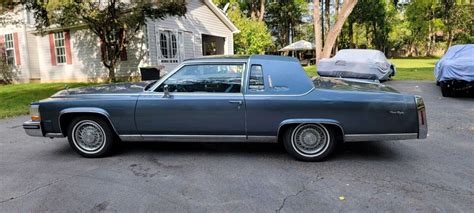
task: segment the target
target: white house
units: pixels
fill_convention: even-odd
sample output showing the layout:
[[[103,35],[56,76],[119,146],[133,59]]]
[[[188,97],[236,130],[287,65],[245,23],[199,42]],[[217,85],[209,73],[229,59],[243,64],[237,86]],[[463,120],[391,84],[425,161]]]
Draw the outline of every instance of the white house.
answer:
[[[0,26],[0,46],[4,47],[8,62],[18,68],[18,82],[56,82],[95,81],[107,78],[107,71],[102,64],[100,58],[100,43],[97,37],[88,30],[80,27],[63,29],[57,28],[45,35],[38,34],[34,28],[34,20],[31,13],[21,9],[10,12],[15,14],[15,18],[21,21],[21,24],[5,26]],[[233,54],[233,34],[238,32],[236,26],[228,19],[224,13],[209,0],[187,0],[187,14],[183,17],[169,17],[163,20],[150,20],[140,33],[136,34],[136,41],[131,42],[127,50],[127,54],[122,55],[120,66],[117,71],[117,77],[127,77],[139,75],[139,68],[146,67],[161,67],[163,74],[171,70],[185,59],[206,55],[223,54]]]

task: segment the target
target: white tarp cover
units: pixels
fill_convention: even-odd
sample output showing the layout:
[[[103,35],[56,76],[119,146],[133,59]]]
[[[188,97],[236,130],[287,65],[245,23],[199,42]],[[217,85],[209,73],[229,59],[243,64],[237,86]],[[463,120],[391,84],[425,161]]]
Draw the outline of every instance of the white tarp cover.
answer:
[[[450,47],[446,53],[437,63],[435,67],[434,73],[437,81],[456,80],[462,80],[470,82],[474,82],[474,44],[468,44],[466,45],[457,45]]]
[[[387,80],[392,72],[391,69],[391,64],[386,58],[383,52],[377,50],[363,49],[344,49],[337,52],[337,53],[333,58],[320,60],[317,67],[318,74],[321,76],[351,78],[379,80]]]
[[[311,50],[315,49],[314,44],[310,42],[304,40],[300,40],[300,41],[295,42],[279,50],[280,52],[293,51],[310,50]]]

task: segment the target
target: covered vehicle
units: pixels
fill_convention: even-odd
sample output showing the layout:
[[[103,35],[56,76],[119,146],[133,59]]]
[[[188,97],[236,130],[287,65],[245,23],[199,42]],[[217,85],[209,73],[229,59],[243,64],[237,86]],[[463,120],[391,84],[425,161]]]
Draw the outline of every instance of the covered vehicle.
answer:
[[[427,123],[424,104],[422,97],[399,93],[388,86],[377,83],[358,82],[332,78],[320,78],[312,80],[308,77],[297,60],[289,57],[253,55],[255,56],[208,57],[186,60],[173,71],[158,81],[147,83],[124,83],[72,89],[61,91],[47,99],[32,103],[30,108],[31,120],[24,123],[23,127],[28,135],[43,137],[67,137],[72,148],[81,155],[87,157],[99,157],[107,155],[116,144],[122,141],[211,142],[258,142],[283,143],[288,153],[300,160],[311,161],[323,160],[333,151],[339,142],[420,139],[427,138]]]
[[[395,75],[396,70],[394,65],[388,61],[383,52],[377,50],[365,49],[344,49],[337,52],[337,53],[334,57],[327,59],[321,59],[317,67],[317,71],[320,76],[330,77],[353,78],[360,79],[379,80],[384,81]]]
[[[474,44],[468,44],[466,45],[457,45],[450,47],[446,53],[436,64],[434,72],[435,77],[438,85],[441,87],[442,95],[446,97],[455,96],[460,93],[466,94],[472,97],[474,96]]]

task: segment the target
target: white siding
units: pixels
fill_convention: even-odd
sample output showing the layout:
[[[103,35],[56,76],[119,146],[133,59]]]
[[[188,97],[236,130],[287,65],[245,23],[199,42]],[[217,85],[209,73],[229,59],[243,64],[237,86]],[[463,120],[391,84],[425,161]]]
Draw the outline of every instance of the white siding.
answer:
[[[28,52],[29,65],[30,79],[37,81],[41,80],[41,76],[39,64],[38,50],[38,46],[37,39],[35,35],[31,33],[27,33],[27,37],[26,35],[27,40],[26,42],[27,46],[27,50],[24,50]]]
[[[159,50],[157,42],[157,36],[158,30],[177,30],[183,32],[184,53],[181,54],[184,59],[202,56],[202,34],[217,36],[225,38],[224,54],[233,54],[233,34],[231,29],[227,26],[224,23],[202,0],[187,0],[187,14],[183,17],[168,17],[164,20],[152,21],[147,22],[148,28],[148,40],[150,61],[150,65],[155,66],[160,65],[158,61],[159,54]],[[161,64],[165,66],[164,71],[168,72],[177,66],[179,64]]]
[[[108,75],[108,71],[103,65],[101,61],[100,44],[98,39],[94,34],[87,30],[70,30],[72,59],[72,64],[64,64],[52,65],[51,61],[51,57],[49,39],[48,35],[37,38],[39,46],[38,47],[38,54],[40,63],[41,77],[41,82],[81,81],[93,81],[105,79]],[[121,61],[116,73],[116,77],[122,77],[137,76],[139,63],[144,54],[143,50],[139,50],[142,46],[136,42],[130,42],[129,48],[127,49],[128,57],[128,61]]]
[[[80,29],[70,29],[70,36],[72,59],[72,64],[64,64],[52,65],[49,40],[49,36],[35,34],[31,19],[21,8],[15,15],[15,19],[25,20],[26,24],[18,26],[0,26],[0,34],[18,33],[20,46],[21,62],[19,77],[19,82],[27,82],[31,80],[39,80],[45,82],[99,81],[108,77],[108,72],[101,62],[100,48],[97,37],[88,30]],[[187,0],[187,14],[183,17],[169,17],[163,20],[148,21],[144,30],[147,36],[143,37],[144,33],[138,33],[137,37],[132,41],[127,49],[128,61],[121,61],[116,73],[117,77],[126,77],[139,75],[138,68],[149,66],[164,66],[164,72],[169,71],[178,65],[178,63],[159,64],[158,60],[160,52],[157,43],[157,33],[161,30],[172,30],[180,33],[182,42],[178,43],[180,58],[180,62],[185,59],[202,56],[202,34],[217,36],[225,38],[224,54],[233,54],[233,34],[231,29],[201,0]]]

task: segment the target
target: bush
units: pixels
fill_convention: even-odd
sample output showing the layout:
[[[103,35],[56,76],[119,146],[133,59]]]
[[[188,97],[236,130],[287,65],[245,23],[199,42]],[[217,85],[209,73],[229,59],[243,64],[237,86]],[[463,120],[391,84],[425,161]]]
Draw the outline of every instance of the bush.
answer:
[[[0,84],[9,84],[13,83],[13,82],[16,77],[16,73],[14,67],[13,67],[7,63],[5,52],[4,48],[0,48]]]

